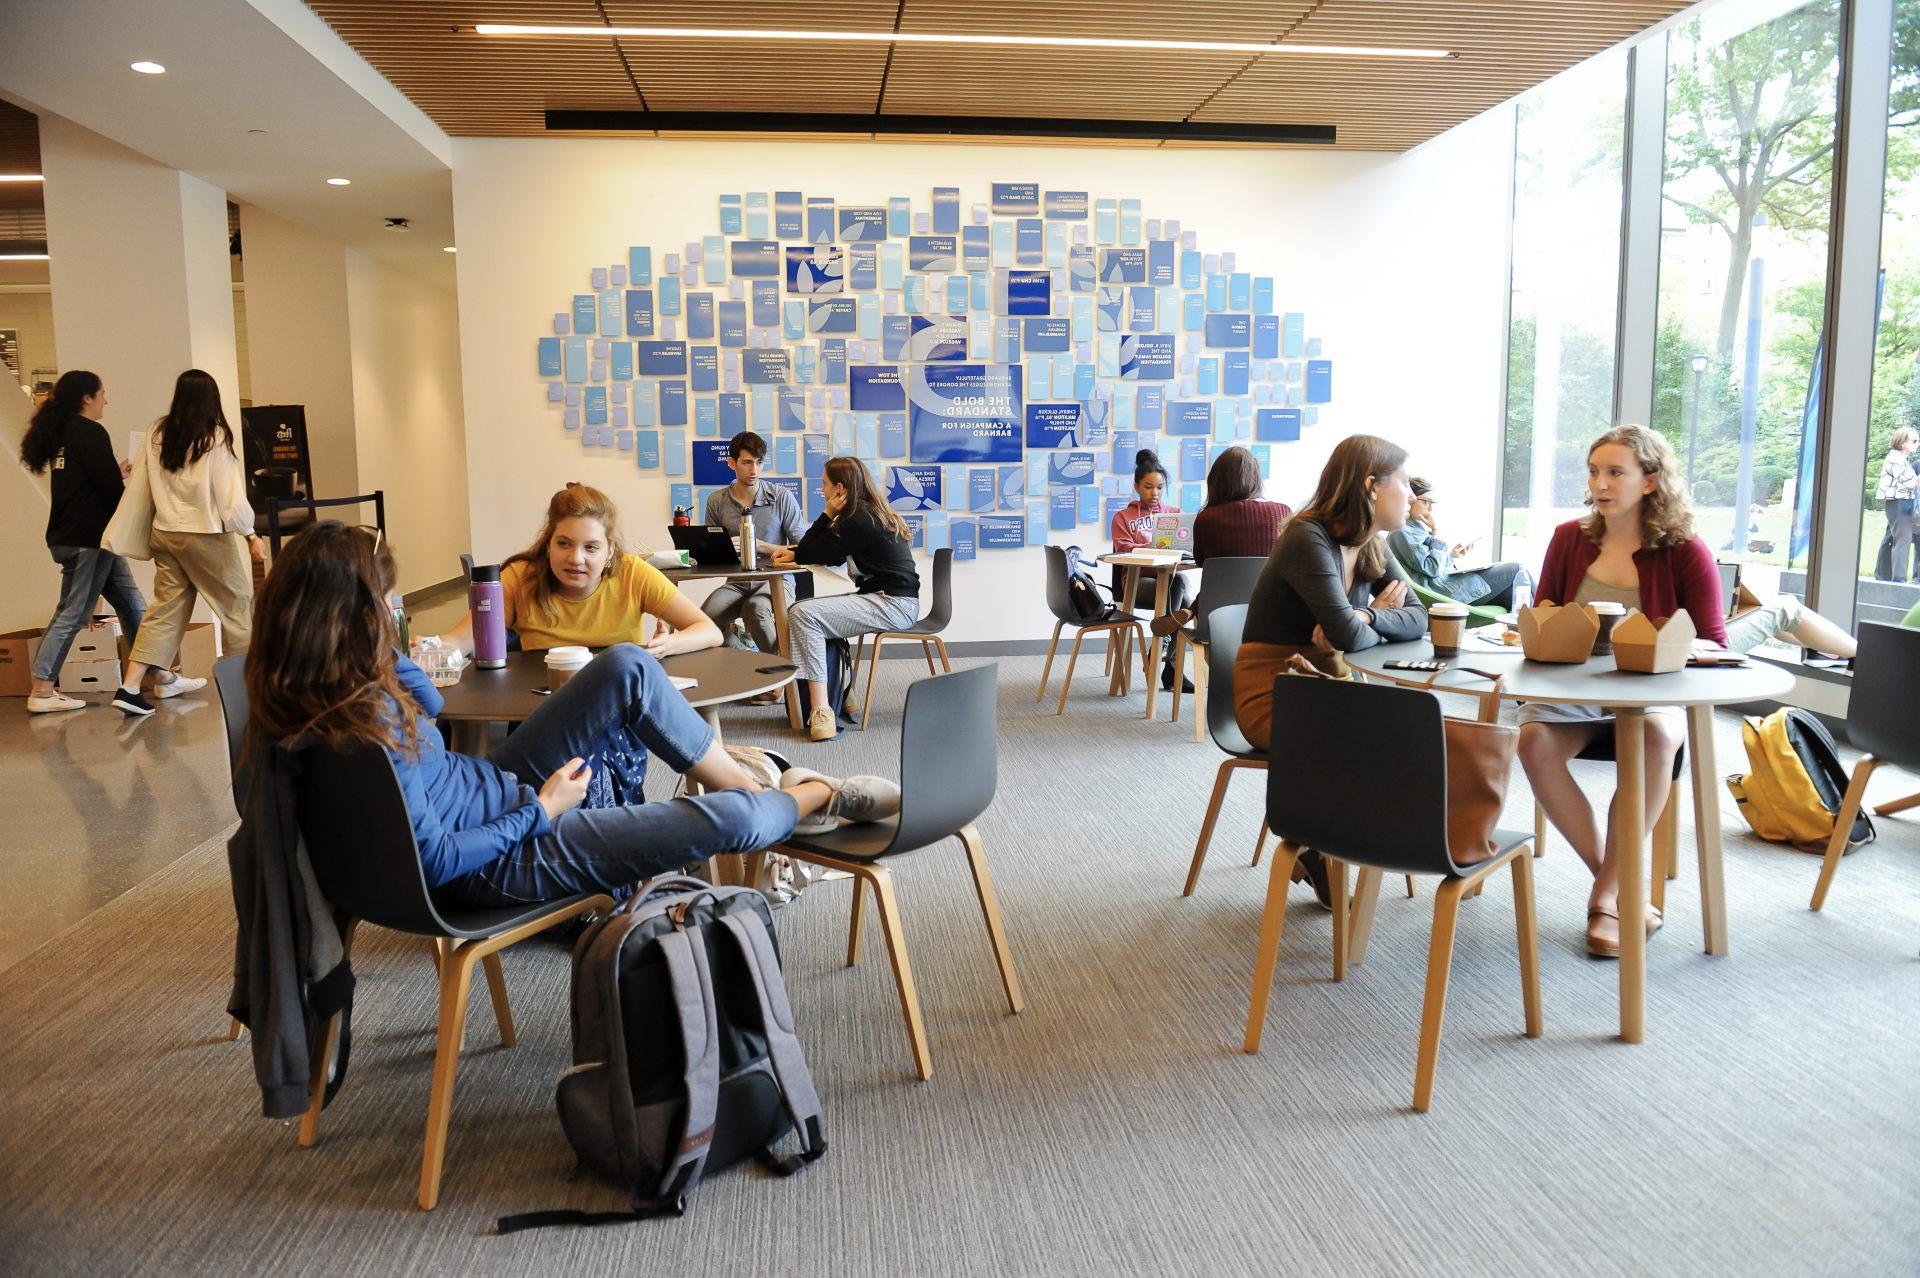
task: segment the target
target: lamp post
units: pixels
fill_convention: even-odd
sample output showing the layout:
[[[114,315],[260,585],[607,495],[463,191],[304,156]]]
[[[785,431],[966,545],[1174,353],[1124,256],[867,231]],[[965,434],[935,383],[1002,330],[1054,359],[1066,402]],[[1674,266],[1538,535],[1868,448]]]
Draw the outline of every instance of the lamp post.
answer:
[[[1690,406],[1687,465],[1688,494],[1691,499],[1693,492],[1701,386],[1701,380],[1708,363],[1707,356],[1698,353],[1691,357],[1690,365],[1693,373],[1692,398]]]

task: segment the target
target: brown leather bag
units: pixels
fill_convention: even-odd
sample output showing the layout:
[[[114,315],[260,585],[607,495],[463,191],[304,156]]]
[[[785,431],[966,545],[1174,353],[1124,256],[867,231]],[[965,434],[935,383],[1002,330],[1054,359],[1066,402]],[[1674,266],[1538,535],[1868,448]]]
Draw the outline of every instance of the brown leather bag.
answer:
[[[1517,746],[1516,727],[1444,716],[1447,777],[1447,830],[1449,854],[1456,865],[1467,866],[1490,860],[1498,850],[1493,836],[1504,804]],[[1464,668],[1459,672],[1492,679],[1494,685],[1484,696],[1497,693],[1502,677]],[[1424,685],[1431,688],[1438,673]]]

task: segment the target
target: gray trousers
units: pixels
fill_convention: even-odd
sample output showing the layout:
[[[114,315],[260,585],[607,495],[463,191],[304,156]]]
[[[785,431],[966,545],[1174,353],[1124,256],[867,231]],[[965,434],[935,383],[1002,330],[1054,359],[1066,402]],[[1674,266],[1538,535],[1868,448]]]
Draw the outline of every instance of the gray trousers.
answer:
[[[772,590],[777,584],[762,580],[729,580],[710,593],[702,604],[702,611],[716,623],[727,637],[727,646],[737,646],[729,628],[735,618],[743,620],[753,644],[762,652],[775,652],[778,646]],[[778,585],[787,601],[791,601],[791,587]]]
[[[877,593],[820,596],[794,603],[788,611],[790,658],[797,667],[797,680],[822,682],[826,677],[826,641],[830,638],[850,638],[866,634],[909,627],[919,620],[918,596],[893,596]]]

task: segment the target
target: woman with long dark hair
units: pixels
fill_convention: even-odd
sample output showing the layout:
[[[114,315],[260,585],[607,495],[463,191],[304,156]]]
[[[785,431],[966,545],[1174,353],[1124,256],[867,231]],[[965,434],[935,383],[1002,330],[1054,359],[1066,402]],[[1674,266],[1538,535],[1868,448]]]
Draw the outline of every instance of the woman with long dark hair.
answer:
[[[100,377],[87,370],[72,370],[63,374],[34,414],[21,442],[20,459],[32,474],[49,473],[52,494],[45,541],[62,574],[60,599],[35,656],[27,708],[31,714],[83,709],[86,703],[58,692],[57,674],[78,631],[90,622],[96,601],[104,595],[119,618],[124,637],[132,644],[140,628],[146,604],[124,558],[100,547],[101,538],[122,496],[129,465],[116,460],[108,434],[100,423],[108,400]],[[157,688],[158,696],[173,695],[177,682]]]
[[[154,507],[150,544],[153,552],[155,601],[135,643],[114,706],[129,715],[151,715],[154,706],[139,691],[148,670],[170,666],[178,652],[197,598],[204,595],[220,624],[225,654],[243,653],[249,645],[253,591],[249,551],[254,561],[265,562],[265,544],[254,532],[254,514],[246,496],[243,473],[215,380],[202,370],[190,369],[178,375],[169,412],[155,423],[133,465],[145,469]],[[204,687],[204,679],[180,679],[168,694]]]
[[[1263,480],[1256,457],[1248,448],[1237,445],[1223,450],[1208,470],[1205,503],[1193,524],[1192,556],[1196,565],[1203,566],[1209,557],[1265,557],[1271,554],[1282,528],[1293,513],[1289,505],[1262,499]],[[1154,620],[1150,628],[1158,636],[1172,635],[1191,620],[1199,604],[1197,596],[1192,607],[1179,607]]]
[[[790,651],[800,679],[809,685],[810,708],[806,730],[811,741],[829,740],[838,735],[837,706],[831,705],[827,684],[826,641],[912,626],[918,619],[919,581],[912,556],[910,529],[883,499],[864,463],[852,457],[832,457],[826,463],[822,483],[826,507],[796,547],[774,549],[768,561],[772,568],[803,564],[839,565],[851,561],[857,592],[798,601],[788,611]]]
[[[429,888],[468,908],[511,906],[589,891],[624,892],[643,878],[719,853],[758,850],[801,831],[829,831],[841,820],[876,820],[899,810],[899,787],[879,777],[833,778],[789,768],[776,788],[762,788],[722,746],[714,730],[673,686],[658,661],[633,643],[614,644],[546,701],[486,760],[447,751],[430,721],[443,702],[424,673],[399,651],[388,602],[394,576],[367,532],[331,520],[318,522],[288,542],[261,591],[257,612],[259,640],[247,653],[248,757],[262,758],[277,747],[383,748],[394,763]],[[699,796],[645,804],[583,804],[602,750],[648,749],[708,791]]]

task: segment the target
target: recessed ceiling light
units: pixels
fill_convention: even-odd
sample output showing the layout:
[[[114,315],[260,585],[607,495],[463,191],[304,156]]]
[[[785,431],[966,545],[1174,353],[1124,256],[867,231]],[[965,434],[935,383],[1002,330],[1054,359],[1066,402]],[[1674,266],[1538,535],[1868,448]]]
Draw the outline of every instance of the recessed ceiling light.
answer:
[[[164,74],[167,68],[156,62],[142,60],[130,64],[132,70],[141,74],[154,75]]]
[[[351,179],[343,177],[331,177],[326,180],[327,184],[337,186],[344,186],[351,185]]]
[[[45,176],[41,174],[14,173],[12,174],[0,174],[0,183],[22,183],[43,182]]]
[[[444,246],[442,251],[448,253],[456,253],[457,249],[456,246],[448,245],[449,246]]]
[[[752,40],[947,45],[981,45],[1092,49],[1326,56],[1446,59],[1455,55],[1444,49],[1227,41],[881,31],[773,30],[631,26],[575,26],[483,23],[473,28],[477,34],[488,36],[573,36],[684,39]]]

